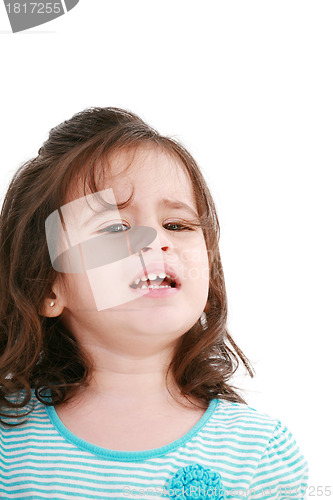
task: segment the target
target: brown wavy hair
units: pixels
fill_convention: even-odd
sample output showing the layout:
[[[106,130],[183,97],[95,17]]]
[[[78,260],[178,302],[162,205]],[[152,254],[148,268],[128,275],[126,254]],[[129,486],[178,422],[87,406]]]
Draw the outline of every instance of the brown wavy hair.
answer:
[[[58,317],[44,317],[38,313],[46,297],[50,297],[55,279],[63,274],[53,270],[46,242],[45,221],[49,214],[63,205],[66,195],[81,173],[84,178],[84,190],[87,183],[91,192],[97,192],[96,177],[96,163],[107,158],[110,153],[140,145],[155,146],[179,160],[191,178],[209,258],[210,280],[207,304],[205,308],[207,324],[204,329],[200,320],[180,338],[172,360],[165,375],[171,370],[175,381],[184,397],[193,397],[206,407],[213,398],[217,398],[247,404],[228,381],[238,368],[240,359],[250,376],[254,376],[250,363],[227,331],[227,296],[219,249],[220,227],[213,199],[201,172],[193,157],[180,142],[160,134],[132,112],[112,107],[92,107],[76,114],[51,130],[49,136],[38,152],[38,156],[22,164],[13,176],[5,196],[1,212],[0,231],[0,417],[15,418],[16,414],[9,414],[8,410],[25,408],[30,402],[32,388],[41,403],[54,406],[71,399],[81,386],[88,386],[93,367],[92,361],[81,349],[74,337]],[[11,396],[23,392],[23,400],[14,402]],[[5,425],[19,425],[23,424],[5,422],[0,420]],[[23,416],[31,414],[30,408]]]

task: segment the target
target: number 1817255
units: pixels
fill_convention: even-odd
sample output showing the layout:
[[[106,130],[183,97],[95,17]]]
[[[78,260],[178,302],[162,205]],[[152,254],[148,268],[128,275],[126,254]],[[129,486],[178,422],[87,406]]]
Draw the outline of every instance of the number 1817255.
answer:
[[[27,2],[23,4],[17,2],[11,4],[9,3],[5,5],[9,14],[13,13],[22,14],[32,13],[39,14],[61,14],[61,2],[56,3],[46,2],[47,3],[39,2]]]

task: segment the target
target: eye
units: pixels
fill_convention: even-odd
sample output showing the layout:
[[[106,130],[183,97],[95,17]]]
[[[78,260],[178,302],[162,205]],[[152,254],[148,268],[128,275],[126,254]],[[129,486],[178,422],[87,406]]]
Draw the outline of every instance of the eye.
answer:
[[[190,227],[182,224],[172,223],[168,223],[164,225],[167,226],[171,226],[179,228],[177,229],[171,229],[172,231],[176,231],[193,230]]]
[[[130,229],[123,223],[119,222],[114,224],[113,224],[106,227],[98,231],[98,233],[108,232],[109,233],[114,233],[125,232],[121,229],[116,229],[119,228],[123,227],[127,228],[124,230]]]
[[[117,222],[99,230],[99,231],[96,232],[100,234],[103,233],[115,233],[124,232],[130,228],[122,222]],[[192,231],[194,230],[190,227],[186,225],[173,222],[171,223],[167,223],[163,226],[174,232],[185,231]],[[124,228],[126,229],[121,229]]]

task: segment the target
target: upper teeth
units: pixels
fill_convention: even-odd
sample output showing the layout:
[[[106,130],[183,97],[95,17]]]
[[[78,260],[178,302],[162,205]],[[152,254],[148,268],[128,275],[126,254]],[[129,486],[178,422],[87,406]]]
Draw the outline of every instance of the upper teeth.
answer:
[[[150,281],[155,279],[160,278],[163,280],[166,277],[173,279],[171,276],[165,273],[162,272],[157,275],[152,273],[148,274],[148,276],[143,276],[135,280],[134,282],[136,285],[139,284],[140,280],[142,281],[146,281],[149,279]]]

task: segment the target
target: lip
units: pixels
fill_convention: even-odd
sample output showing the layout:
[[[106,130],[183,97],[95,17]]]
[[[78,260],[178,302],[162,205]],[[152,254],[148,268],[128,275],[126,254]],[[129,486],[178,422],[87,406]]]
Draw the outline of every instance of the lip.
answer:
[[[129,285],[133,283],[137,279],[144,275],[146,276],[151,273],[157,274],[162,271],[171,276],[174,280],[176,284],[176,287],[172,288],[171,291],[179,290],[181,286],[180,280],[177,273],[173,268],[166,264],[160,263],[162,264],[149,264],[145,266],[145,270],[141,269],[139,273],[132,280]],[[158,290],[151,289],[151,291],[156,291],[160,294],[165,291],[169,291],[168,289],[164,289]],[[134,291],[140,290],[142,293],[146,289],[134,289],[130,288]]]
[[[180,292],[180,288],[174,287],[175,288],[154,289],[131,289],[135,295],[146,297],[149,298],[165,298],[170,297]]]

